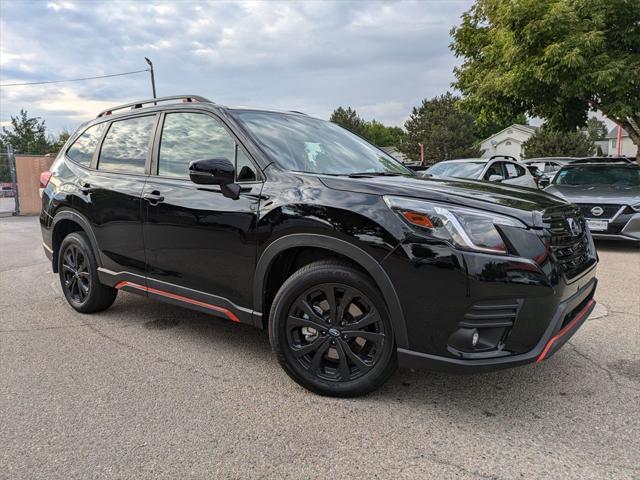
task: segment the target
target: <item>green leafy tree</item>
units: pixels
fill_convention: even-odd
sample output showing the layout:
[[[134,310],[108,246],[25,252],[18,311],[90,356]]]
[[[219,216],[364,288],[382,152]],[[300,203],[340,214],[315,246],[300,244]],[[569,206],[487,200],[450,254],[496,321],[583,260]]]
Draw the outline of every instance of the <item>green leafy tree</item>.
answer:
[[[356,134],[366,138],[367,133],[366,122],[357,114],[356,110],[349,107],[345,108],[339,107],[333,111],[330,117],[330,121],[337,124],[346,129]]]
[[[366,133],[365,137],[372,143],[379,147],[383,147],[396,146],[400,144],[406,134],[403,129],[399,127],[393,127],[386,126],[380,122],[373,120],[365,124]]]
[[[587,120],[585,130],[592,141],[596,141],[603,140],[606,138],[608,131],[605,123],[595,117],[591,117]]]
[[[412,160],[420,160],[420,144],[424,144],[426,163],[430,164],[441,160],[479,156],[479,151],[475,145],[474,118],[470,113],[464,111],[459,108],[459,99],[450,93],[445,94],[431,99],[424,99],[419,107],[414,107],[409,118],[405,123],[406,135],[400,145],[400,150]]]
[[[560,131],[545,127],[541,127],[522,145],[524,158],[552,157],[555,156],[581,157],[593,155],[595,152],[595,146],[591,137],[585,132],[576,130],[571,132]]]
[[[570,131],[585,125],[589,112],[599,110],[610,119],[620,123],[629,134],[634,144],[640,146],[640,31],[640,0],[477,0],[470,10],[463,14],[461,25],[452,29],[453,42],[450,48],[465,61],[455,69],[456,86],[463,94],[465,107],[482,119],[495,115],[500,119],[514,113],[526,113],[529,117],[543,117],[550,127]],[[637,158],[640,163],[640,147]]]
[[[4,152],[7,144],[11,144],[15,153],[41,155],[49,153],[49,142],[47,142],[45,121],[37,117],[29,117],[26,110],[21,109],[18,116],[11,116],[11,129],[3,127],[0,136],[0,146]]]
[[[62,148],[71,135],[70,132],[64,129],[58,134],[57,138],[49,138],[49,152],[52,153],[57,154]]]

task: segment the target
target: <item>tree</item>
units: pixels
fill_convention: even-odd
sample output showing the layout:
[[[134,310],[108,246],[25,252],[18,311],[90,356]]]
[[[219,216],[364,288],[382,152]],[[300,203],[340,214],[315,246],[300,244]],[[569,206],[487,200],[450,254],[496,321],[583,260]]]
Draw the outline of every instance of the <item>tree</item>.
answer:
[[[70,132],[64,129],[59,133],[57,138],[49,138],[49,152],[57,154],[62,148],[71,135]]]
[[[420,143],[425,145],[425,163],[434,163],[441,160],[479,156],[479,151],[474,144],[476,138],[474,132],[474,117],[458,107],[459,99],[450,93],[445,94],[431,99],[424,99],[419,107],[414,107],[409,118],[405,123],[406,135],[400,145],[400,150],[410,158],[414,160],[420,160]]]
[[[355,134],[366,137],[366,122],[357,114],[356,110],[348,106],[345,110],[343,107],[339,107],[333,111],[330,117],[330,121],[339,125]]]
[[[593,142],[606,139],[608,131],[605,123],[595,117],[590,117],[587,121],[585,130],[589,137]]]
[[[555,130],[544,126],[536,131],[523,145],[523,154],[525,158],[551,157],[557,156],[564,157],[581,157],[590,156],[595,153],[595,146],[591,137],[585,132],[577,130],[570,132]]]
[[[399,127],[393,127],[386,126],[380,122],[374,120],[365,123],[366,136],[365,136],[370,142],[379,147],[383,147],[396,146],[400,144],[406,134],[403,129]]]
[[[0,145],[4,152],[7,144],[11,144],[15,153],[42,155],[49,152],[49,144],[45,135],[46,128],[44,119],[41,122],[39,117],[29,117],[26,110],[22,109],[17,117],[11,116],[11,131],[4,126],[0,135]]]
[[[570,132],[585,125],[589,112],[599,110],[610,119],[621,124],[636,145],[640,146],[640,28],[640,0],[477,0],[468,12],[463,14],[461,26],[452,29],[453,42],[451,47],[455,55],[464,59],[463,64],[455,69],[456,86],[463,94],[465,107],[482,119],[495,115],[500,118],[516,113],[526,113],[529,117],[542,117],[550,127]],[[640,163],[640,147],[637,158]]]

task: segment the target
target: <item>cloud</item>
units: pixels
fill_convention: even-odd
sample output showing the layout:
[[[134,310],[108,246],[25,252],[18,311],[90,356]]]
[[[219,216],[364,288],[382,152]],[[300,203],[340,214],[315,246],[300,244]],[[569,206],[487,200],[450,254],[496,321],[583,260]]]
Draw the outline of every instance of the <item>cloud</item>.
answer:
[[[146,68],[143,57],[149,56],[155,65],[158,95],[188,93],[201,94],[223,104],[247,104],[284,109],[294,109],[325,118],[339,105],[354,105],[364,117],[400,125],[420,99],[444,93],[453,81],[452,68],[457,61],[448,50],[450,29],[472,2],[468,0],[456,2],[215,2],[105,2],[77,3],[54,1],[47,3],[5,2],[0,32],[0,83],[37,81],[102,75]],[[143,74],[84,82],[0,89],[0,121],[26,107],[30,114],[42,116],[53,129],[74,128],[81,121],[94,117],[100,109],[130,100],[150,97],[149,74]]]

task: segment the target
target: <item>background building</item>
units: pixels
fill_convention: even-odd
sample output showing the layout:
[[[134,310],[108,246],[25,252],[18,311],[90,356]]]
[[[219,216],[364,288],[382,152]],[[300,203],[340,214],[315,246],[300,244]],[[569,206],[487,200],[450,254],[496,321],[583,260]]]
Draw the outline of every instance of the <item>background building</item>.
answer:
[[[514,124],[491,136],[481,142],[480,147],[483,158],[488,158],[494,155],[509,155],[514,157],[518,160],[522,160],[522,146],[535,132],[538,127],[527,125]]]

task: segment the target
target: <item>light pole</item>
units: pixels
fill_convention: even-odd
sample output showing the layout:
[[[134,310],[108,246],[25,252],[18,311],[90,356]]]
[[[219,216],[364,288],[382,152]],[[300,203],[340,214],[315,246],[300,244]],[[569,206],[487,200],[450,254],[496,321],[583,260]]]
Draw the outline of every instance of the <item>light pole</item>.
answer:
[[[148,58],[144,57],[146,61],[150,68],[151,81],[152,85],[153,99],[157,98],[156,93],[155,81],[153,65],[152,61]]]

